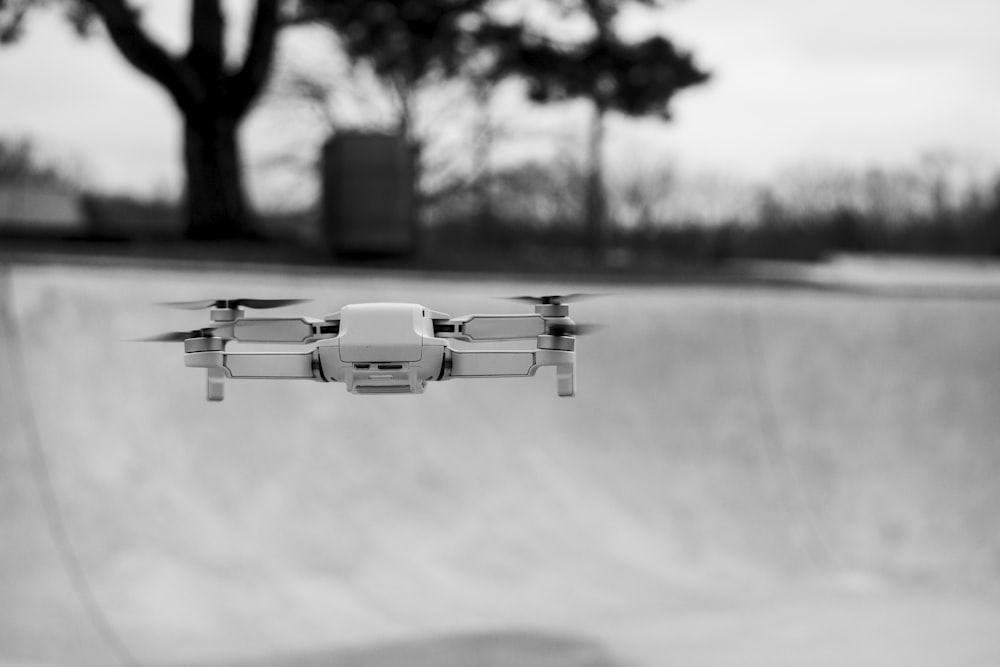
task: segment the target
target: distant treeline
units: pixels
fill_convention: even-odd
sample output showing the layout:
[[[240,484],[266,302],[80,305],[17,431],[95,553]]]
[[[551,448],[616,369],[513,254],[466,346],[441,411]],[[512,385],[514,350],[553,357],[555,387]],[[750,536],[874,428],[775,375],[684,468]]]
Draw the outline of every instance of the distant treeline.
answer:
[[[947,160],[939,154],[927,157],[911,169],[871,169],[857,173],[842,169],[800,170],[789,174],[774,186],[739,192],[733,187],[715,183],[710,192],[693,195],[672,173],[646,174],[641,183],[619,182],[608,187],[606,255],[611,264],[655,265],[664,260],[708,262],[747,258],[814,260],[842,252],[980,256],[1000,257],[1000,174],[973,179],[958,160]],[[584,256],[589,237],[580,221],[584,178],[571,170],[543,170],[536,165],[494,176],[490,198],[473,188],[464,198],[435,206],[432,233],[437,244],[473,249],[479,247],[544,256]]]
[[[634,175],[608,174],[604,256],[607,266],[656,268],[672,261],[705,263],[747,258],[813,260],[844,252],[1000,257],[1000,173],[986,176],[946,153],[929,154],[912,167],[892,170],[801,169],[790,172],[770,186],[741,191],[718,182],[692,197],[693,188],[669,168],[646,170]],[[585,167],[565,161],[547,165],[528,162],[496,171],[447,189],[446,195],[421,196],[419,254],[426,259],[482,265],[588,267],[592,262],[589,233],[584,224],[588,182]],[[75,238],[129,241],[182,241],[183,211],[177,199],[78,191],[86,222]],[[318,204],[301,210],[257,213],[255,226],[262,241],[323,253],[323,227]],[[37,158],[30,144],[0,141],[0,187],[27,180],[72,188],[72,180]]]
[[[1000,179],[990,188],[926,208],[910,209],[853,206],[846,202],[825,208],[794,206],[764,192],[753,209],[711,223],[701,219],[660,221],[625,224],[610,216],[606,241],[608,262],[613,265],[652,265],[671,260],[710,262],[749,258],[816,260],[831,254],[849,252],[1000,257]],[[471,261],[487,260],[492,256],[525,264],[543,264],[550,261],[586,264],[589,238],[569,198],[561,199],[556,192],[548,205],[525,209],[525,199],[510,198],[518,204],[513,211],[495,200],[487,209],[479,210],[474,196],[461,207],[437,205],[423,226],[421,249],[426,256],[468,256]],[[123,240],[181,238],[181,209],[174,201],[92,193],[86,199],[92,228],[98,236]],[[258,226],[264,238],[282,243],[312,245],[323,235],[318,210],[259,214]]]
[[[817,261],[838,253],[903,254],[981,257],[1000,257],[1000,206],[991,209],[947,219],[916,220],[904,225],[891,225],[845,210],[821,216],[780,218],[755,223],[729,222],[708,226],[701,224],[678,224],[614,229],[607,240],[606,264],[612,267],[654,269],[666,262],[714,263],[737,259],[774,259]],[[454,257],[468,252],[470,261],[495,257],[534,265],[554,261],[571,268],[585,268],[588,264],[588,236],[578,225],[569,223],[537,226],[495,220],[487,230],[477,222],[450,221],[437,225],[429,231],[427,244]]]

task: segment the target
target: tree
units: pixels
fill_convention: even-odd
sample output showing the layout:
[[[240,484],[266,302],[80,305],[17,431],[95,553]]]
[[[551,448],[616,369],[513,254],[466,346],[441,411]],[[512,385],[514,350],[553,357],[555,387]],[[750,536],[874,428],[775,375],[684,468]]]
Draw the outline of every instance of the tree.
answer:
[[[68,179],[61,170],[40,158],[33,144],[28,140],[13,140],[0,136],[0,184],[8,182],[30,181],[51,184],[65,184]]]
[[[342,35],[349,56],[369,61],[379,75],[396,86],[402,102],[401,129],[408,133],[412,105],[407,104],[408,95],[423,81],[436,72],[447,77],[465,76],[487,92],[490,86],[513,75],[527,80],[532,99],[546,104],[580,97],[591,101],[595,115],[591,124],[587,221],[592,252],[597,262],[604,243],[604,204],[601,151],[603,143],[605,117],[610,110],[632,116],[658,115],[669,119],[668,103],[679,90],[708,81],[708,74],[694,64],[692,57],[661,36],[627,44],[614,30],[620,10],[632,3],[661,9],[666,0],[549,0],[543,5],[566,19],[587,18],[593,29],[590,37],[569,44],[541,36],[523,18],[511,19],[508,12],[494,11],[500,3],[483,0],[443,0],[399,3],[382,0],[350,0],[331,4],[317,0],[304,3]]]
[[[322,0],[302,0],[303,16],[332,28],[337,34],[340,47],[352,63],[368,65],[395,102],[397,131],[414,149],[416,177],[420,205],[443,199],[468,185],[467,170],[455,164],[456,152],[428,154],[443,147],[443,141],[428,141],[433,133],[439,139],[447,133],[429,129],[431,124],[445,131],[454,129],[458,114],[466,105],[454,101],[469,91],[461,84],[468,84],[481,96],[490,84],[475,77],[477,56],[481,54],[481,44],[476,40],[478,26],[491,20],[489,10],[496,0],[431,0],[399,2],[392,0],[343,0],[333,3]],[[426,104],[418,114],[418,100],[429,100],[431,94],[445,103],[438,105],[437,114],[429,123]],[[474,148],[479,163],[485,148],[480,140]],[[468,154],[470,149],[464,145],[461,152]]]
[[[319,164],[316,147],[334,133],[354,131],[387,132],[403,136],[413,149],[416,204],[423,209],[422,220],[427,221],[458,200],[464,200],[479,181],[487,139],[478,98],[467,80],[430,75],[403,90],[375,73],[369,62],[350,59],[344,51],[342,38],[329,29],[329,39],[310,40],[311,51],[298,53],[295,46],[282,52],[266,95],[261,101],[257,122],[285,124],[293,118],[297,126],[294,133],[283,133],[281,145],[272,146],[270,156],[257,163],[278,178],[293,178],[299,185],[315,184]],[[310,37],[320,37],[322,32],[315,32]],[[321,53],[324,62],[316,62]]]
[[[279,25],[279,0],[257,0],[246,50],[241,61],[234,67],[226,63],[224,37],[226,20],[219,0],[191,0],[190,45],[185,54],[170,54],[150,37],[140,24],[140,11],[123,0],[64,0],[58,2],[81,33],[87,34],[95,19],[100,19],[110,39],[127,61],[166,90],[179,110],[183,121],[183,156],[186,178],[187,237],[197,239],[239,238],[252,235],[246,196],[244,192],[237,130],[263,87],[272,62]],[[0,0],[0,42],[9,43],[20,36],[27,13],[34,8],[54,4],[52,0]]]
[[[433,0],[398,2],[391,0],[341,0],[334,2],[323,0],[303,0],[303,16],[330,26],[339,34],[343,48],[353,61],[363,60],[371,64],[374,71],[396,94],[399,105],[400,132],[408,138],[412,133],[413,97],[420,85],[437,75],[453,77],[468,64],[467,60],[475,51],[473,26],[486,19],[489,0]]]
[[[654,115],[668,121],[671,117],[669,104],[680,90],[708,82],[709,74],[697,66],[690,54],[679,49],[665,37],[655,36],[633,43],[626,42],[616,33],[615,24],[622,9],[630,3],[660,8],[666,3],[662,0],[564,0],[555,3],[564,16],[587,17],[592,29],[590,36],[573,43],[561,42],[539,34],[522,24],[493,31],[489,39],[497,48],[494,77],[518,74],[528,81],[530,98],[542,104],[575,99],[588,99],[593,109],[589,140],[589,168],[587,192],[587,227],[593,264],[601,264],[606,232],[602,149],[607,113],[614,111],[633,117]]]

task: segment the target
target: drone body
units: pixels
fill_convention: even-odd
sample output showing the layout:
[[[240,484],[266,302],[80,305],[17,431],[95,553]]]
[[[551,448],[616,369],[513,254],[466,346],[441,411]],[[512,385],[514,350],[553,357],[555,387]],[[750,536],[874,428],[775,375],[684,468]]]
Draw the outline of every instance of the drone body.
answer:
[[[172,304],[184,308],[211,308],[212,327],[158,337],[152,340],[184,340],[185,366],[208,369],[208,400],[221,401],[225,379],[297,379],[343,383],[349,392],[357,394],[422,394],[428,382],[464,378],[531,377],[543,366],[556,367],[558,396],[575,395],[575,336],[585,329],[569,318],[567,302],[582,295],[537,297],[518,297],[536,304],[534,314],[506,315],[472,315],[454,319],[415,303],[370,303],[349,305],[324,318],[246,318],[242,307],[262,308],[289,305],[298,301],[238,299]],[[226,352],[226,344],[233,341],[242,343],[307,345],[302,352]],[[495,344],[535,339],[534,349],[510,349]],[[494,343],[484,350],[483,343]]]

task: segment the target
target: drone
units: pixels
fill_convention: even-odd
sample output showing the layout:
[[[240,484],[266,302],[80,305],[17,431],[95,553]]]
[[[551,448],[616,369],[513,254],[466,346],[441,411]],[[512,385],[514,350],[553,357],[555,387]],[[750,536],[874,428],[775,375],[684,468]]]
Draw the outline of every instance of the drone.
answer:
[[[579,294],[510,297],[534,305],[533,314],[476,314],[455,318],[414,303],[361,303],[342,306],[342,310],[320,319],[308,317],[248,318],[244,309],[278,308],[303,303],[304,299],[263,299],[241,298],[166,303],[172,307],[195,310],[210,309],[210,327],[187,331],[171,332],[142,340],[184,342],[184,366],[207,369],[207,401],[223,401],[225,379],[306,380],[343,383],[350,394],[423,394],[427,382],[469,378],[533,377],[540,367],[555,366],[558,396],[575,396],[576,335],[591,332],[595,327],[574,322],[569,316],[569,303],[592,295]],[[260,344],[290,344],[308,346],[303,351],[268,351],[226,352],[229,342]],[[516,342],[535,339],[533,350],[494,344],[483,350],[480,344]]]

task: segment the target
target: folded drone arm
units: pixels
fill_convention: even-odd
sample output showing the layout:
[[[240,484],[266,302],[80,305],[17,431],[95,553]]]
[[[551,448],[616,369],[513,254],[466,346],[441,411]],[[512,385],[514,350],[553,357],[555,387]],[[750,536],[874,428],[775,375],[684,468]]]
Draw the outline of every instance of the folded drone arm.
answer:
[[[286,379],[313,379],[317,378],[316,367],[316,353],[312,350],[300,353],[280,352],[262,352],[228,353],[221,351],[190,352],[185,355],[185,365],[189,367],[212,368],[225,369],[227,376],[233,378]]]
[[[496,341],[534,338],[545,333],[546,326],[544,318],[538,315],[473,315],[455,319],[435,322],[435,335],[445,338],[452,338],[476,342],[481,341]]]
[[[533,376],[541,366],[556,366],[558,396],[573,396],[575,392],[575,353],[571,351],[555,350],[531,350],[527,351],[503,350],[484,351],[470,350],[451,350],[451,359],[450,378],[463,378],[518,377]]]
[[[185,354],[185,365],[190,367],[208,368],[207,381],[208,400],[213,401],[222,401],[224,396],[224,382],[226,378],[243,379],[299,379],[314,380],[318,379],[318,357],[314,351],[299,353],[272,352],[250,353],[227,353],[220,350],[193,352]]]
[[[314,351],[300,353],[229,353],[225,355],[224,366],[228,372],[228,376],[232,378],[259,379],[316,379],[316,364]]]
[[[313,318],[302,317],[298,318],[244,318],[218,324],[214,328],[214,335],[230,340],[249,343],[303,343],[336,335],[339,323],[320,320]]]

